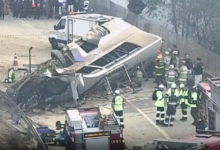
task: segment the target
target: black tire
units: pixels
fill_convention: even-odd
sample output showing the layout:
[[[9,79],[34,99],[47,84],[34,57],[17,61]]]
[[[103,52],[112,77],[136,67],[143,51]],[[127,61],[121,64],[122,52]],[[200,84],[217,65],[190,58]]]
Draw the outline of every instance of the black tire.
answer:
[[[54,59],[58,60],[60,62],[63,67],[67,67],[67,63],[64,56],[63,55],[60,51],[56,50],[55,50],[51,52],[51,58]]]
[[[57,39],[52,39],[51,42],[52,49],[56,50],[57,49],[59,48],[58,44],[56,40]]]

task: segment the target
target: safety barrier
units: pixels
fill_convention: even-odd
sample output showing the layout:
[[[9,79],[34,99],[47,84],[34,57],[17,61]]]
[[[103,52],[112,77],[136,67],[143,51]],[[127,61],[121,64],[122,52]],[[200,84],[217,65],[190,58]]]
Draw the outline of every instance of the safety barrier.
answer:
[[[6,96],[8,95],[0,90],[0,98],[5,100],[5,102],[6,102],[13,108],[21,115],[21,117],[27,125],[28,127],[28,131],[27,138],[29,139],[31,134],[33,135],[36,140],[37,140],[38,144],[40,144],[42,148],[42,150],[47,150],[46,145],[45,147],[44,143],[41,138],[36,129],[29,118],[26,115],[19,107],[18,108],[16,104],[11,98],[10,100],[9,96]]]

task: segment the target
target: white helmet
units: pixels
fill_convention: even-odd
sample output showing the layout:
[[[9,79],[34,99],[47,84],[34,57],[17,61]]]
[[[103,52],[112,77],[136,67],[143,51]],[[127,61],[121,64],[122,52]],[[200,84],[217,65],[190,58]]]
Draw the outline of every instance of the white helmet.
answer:
[[[120,91],[119,90],[115,90],[115,94],[120,94]]]
[[[170,65],[169,68],[172,69],[174,68],[174,65]]]
[[[180,84],[180,88],[184,88],[185,85],[184,84]]]
[[[164,89],[164,85],[160,84],[159,87],[159,88]]]
[[[176,88],[176,84],[174,83],[172,83],[171,86],[172,89]]]

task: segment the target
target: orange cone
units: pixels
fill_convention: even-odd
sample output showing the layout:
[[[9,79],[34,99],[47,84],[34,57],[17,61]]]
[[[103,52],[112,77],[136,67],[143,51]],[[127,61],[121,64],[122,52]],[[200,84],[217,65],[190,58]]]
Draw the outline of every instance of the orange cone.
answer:
[[[14,69],[17,69],[18,65],[18,59],[16,53],[14,55],[14,65],[13,63]]]

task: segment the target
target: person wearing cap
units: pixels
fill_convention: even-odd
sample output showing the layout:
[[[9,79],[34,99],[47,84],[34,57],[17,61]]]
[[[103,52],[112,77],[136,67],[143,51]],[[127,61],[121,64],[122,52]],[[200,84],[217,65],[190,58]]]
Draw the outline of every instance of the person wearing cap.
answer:
[[[157,99],[155,103],[156,109],[157,107],[156,118],[156,124],[159,125],[159,124],[163,125],[164,123],[165,111],[164,113],[165,107],[165,101],[163,95],[164,85],[160,84],[158,87],[158,89],[156,93]]]
[[[165,74],[166,81],[167,85],[167,88],[170,88],[173,83],[175,83],[176,79],[178,78],[178,74],[176,70],[174,70],[174,66],[172,65],[170,65],[169,69]]]
[[[185,61],[182,61],[181,64],[181,68],[180,66],[178,80],[179,84],[183,84],[186,85],[188,76],[188,70],[185,64]]]
[[[115,114],[117,118],[118,120],[119,118],[120,124],[120,125],[123,129],[124,127],[124,119],[123,115],[124,103],[124,98],[120,95],[120,91],[119,90],[115,90],[115,96],[112,101],[112,105],[114,112],[115,110]]]
[[[179,95],[180,104],[182,112],[182,116],[183,115],[181,119],[179,120],[183,121],[187,121],[187,113],[188,101],[189,95],[188,97],[188,92],[187,87],[186,89],[184,84],[180,84]]]
[[[164,75],[164,64],[162,60],[163,59],[158,59],[155,65],[155,68],[153,74],[154,74],[157,86],[158,86],[163,83]]]
[[[203,62],[202,64],[201,59],[199,56],[197,59],[197,64],[193,67],[195,75],[194,82],[195,87],[197,85],[202,81],[203,69]]]
[[[191,113],[190,111],[192,118],[193,116],[194,121],[193,121],[192,125],[196,125],[196,123],[198,119],[197,120],[198,116],[198,112],[199,112],[198,108],[199,100],[198,100],[199,98],[197,90],[197,86],[193,86],[193,87],[189,92],[189,103],[188,101],[190,108],[191,106]]]

